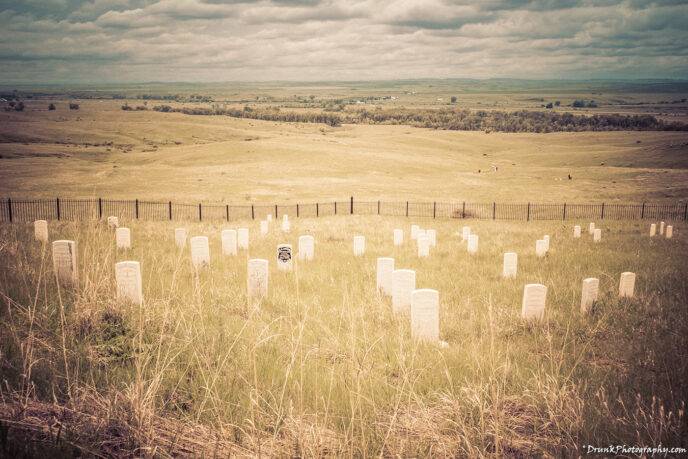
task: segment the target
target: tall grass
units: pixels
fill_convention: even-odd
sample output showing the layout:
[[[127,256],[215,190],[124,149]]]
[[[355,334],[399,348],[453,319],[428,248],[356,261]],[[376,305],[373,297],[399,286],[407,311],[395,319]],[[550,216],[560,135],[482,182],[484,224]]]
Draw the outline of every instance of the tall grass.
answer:
[[[367,217],[292,220],[292,233],[283,236],[273,222],[269,236],[260,238],[257,222],[241,222],[251,228],[251,249],[235,257],[221,256],[219,232],[227,225],[187,224],[189,235],[209,235],[211,242],[211,267],[195,274],[187,251],[175,248],[172,223],[125,222],[132,230],[133,248],[127,252],[115,250],[114,236],[104,223],[50,223],[51,239],[69,238],[78,242],[80,281],[74,290],[56,286],[49,250],[33,240],[32,225],[19,224],[0,226],[2,418],[10,443],[26,436],[60,448],[69,443],[93,454],[183,455],[514,456],[583,454],[585,445],[687,445],[685,412],[688,342],[686,226],[677,225],[674,240],[647,237],[645,223],[597,222],[603,229],[603,242],[595,245],[586,233],[579,241],[571,238],[571,224],[467,221],[480,237],[479,254],[468,256],[459,236],[461,222],[425,220],[416,223],[438,230],[438,246],[428,259],[418,259],[409,234],[410,220]],[[407,317],[394,317],[389,301],[375,292],[375,257],[394,256],[397,268],[415,268],[418,288],[434,288],[440,291],[440,327],[447,349],[412,341]],[[115,300],[114,262],[137,259],[142,265],[145,302],[141,308]],[[275,270],[276,246],[308,232],[316,237],[316,260],[298,263],[291,274]],[[257,309],[245,297],[247,258],[267,258],[271,262],[269,296]],[[519,320],[523,284],[540,282],[548,286],[546,319],[537,325]],[[578,313],[582,278],[600,277],[600,300],[587,317]],[[620,272],[637,272],[636,299],[616,298]],[[503,252],[519,252],[518,277],[513,280],[500,279]],[[534,257],[535,239],[551,234],[551,251],[544,260]],[[352,256],[352,235],[366,235],[366,256]],[[392,228],[405,228],[405,247],[392,246]],[[62,433],[44,427],[57,418]]]

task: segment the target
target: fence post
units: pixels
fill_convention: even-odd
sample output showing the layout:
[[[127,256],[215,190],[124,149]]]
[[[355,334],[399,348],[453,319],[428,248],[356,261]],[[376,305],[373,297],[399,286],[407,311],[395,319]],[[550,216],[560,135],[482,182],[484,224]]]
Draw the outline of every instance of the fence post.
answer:
[[[230,205],[226,204],[226,210],[225,208],[226,212],[226,221],[229,221],[229,206]]]
[[[601,214],[601,219],[604,219],[604,213],[605,207],[605,203],[602,203]]]
[[[641,219],[644,219],[645,207],[645,202],[642,203],[641,212]]]
[[[255,220],[255,215],[254,206],[252,203],[251,208],[251,215],[252,220]]]
[[[276,203],[275,208],[275,218],[278,218],[278,206]]]
[[[462,205],[462,219],[465,219],[465,209],[466,205],[465,200]]]
[[[493,220],[497,219],[496,218],[496,202],[493,202]]]
[[[56,198],[56,208],[57,220],[59,221],[61,218],[61,213],[60,202],[59,198],[60,197]]]
[[[406,209],[405,214],[407,218],[409,215],[409,203],[410,202],[406,201]]]
[[[433,218],[436,218],[436,202],[433,202]]]
[[[139,201],[137,198],[135,201],[135,218],[138,219],[139,219]]]
[[[102,198],[98,198],[98,218],[101,219],[102,219]]]
[[[200,202],[198,206],[198,211],[199,221],[202,221],[202,205]]]
[[[334,205],[334,213],[336,216],[337,212],[337,203],[335,200]]]
[[[354,199],[352,195],[350,198],[350,214],[354,215],[352,214],[354,213],[353,206],[353,199]]]
[[[527,221],[531,220],[530,219],[530,203],[528,203],[527,206]]]
[[[299,205],[297,202],[296,207],[296,217],[298,218],[300,213],[299,210]]]
[[[684,209],[684,220],[688,220],[688,203],[686,203]]]
[[[168,213],[169,219],[171,222],[172,218],[172,203],[170,200],[168,203]]]
[[[565,222],[566,218],[566,203],[564,203],[563,212],[563,219]]]
[[[10,224],[13,221],[12,208],[11,198],[8,197],[7,203],[8,209],[8,214]]]
[[[319,205],[316,201],[316,217],[319,217]]]
[[[378,200],[377,205],[377,214],[380,215],[380,200]]]

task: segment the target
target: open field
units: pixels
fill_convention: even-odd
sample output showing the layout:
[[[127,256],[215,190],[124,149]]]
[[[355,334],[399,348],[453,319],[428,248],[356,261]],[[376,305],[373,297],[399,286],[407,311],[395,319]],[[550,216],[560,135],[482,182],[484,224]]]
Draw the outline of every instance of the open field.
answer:
[[[517,223],[466,221],[480,237],[479,254],[467,255],[456,221],[415,221],[438,230],[438,246],[427,259],[417,259],[412,240],[399,249],[392,246],[392,228],[402,227],[407,239],[410,220],[352,217],[292,220],[292,233],[283,236],[274,223],[269,235],[261,239],[256,222],[236,222],[251,229],[251,249],[234,257],[220,256],[219,232],[225,225],[187,224],[189,235],[208,235],[211,242],[211,266],[195,277],[187,250],[175,249],[172,224],[120,222],[132,230],[133,249],[119,252],[105,223],[50,223],[51,240],[72,239],[78,243],[79,285],[75,290],[56,288],[49,251],[33,240],[32,224],[0,226],[0,270],[3,416],[43,429],[57,418],[64,424],[60,438],[46,430],[41,436],[67,452],[70,442],[103,454],[156,453],[291,456],[349,455],[360,456],[578,456],[589,445],[687,446],[688,432],[685,411],[688,346],[686,237],[687,226],[678,223],[673,240],[647,237],[647,223],[597,223],[603,229],[602,243],[593,244],[588,234],[577,240],[571,237],[572,223]],[[416,269],[418,287],[440,291],[440,332],[447,349],[411,341],[407,317],[394,317],[388,300],[375,292],[375,257],[394,256],[397,268]],[[139,260],[142,265],[145,303],[141,308],[115,301],[113,264],[121,260]],[[275,271],[275,245],[295,241],[301,233],[316,236],[315,261],[298,263],[293,274]],[[245,295],[247,258],[270,259],[270,295],[257,310],[248,305]],[[530,325],[519,319],[523,284],[537,282],[548,286],[545,322]],[[601,298],[588,317],[579,313],[581,279],[599,277]],[[637,273],[636,299],[617,299],[619,274],[625,270]],[[500,279],[503,252],[519,253],[518,278]],[[546,233],[551,235],[551,251],[543,261],[534,257],[534,241]],[[366,255],[360,258],[352,256],[351,239],[354,234],[366,235]],[[71,414],[30,401],[35,394],[41,400],[61,399]],[[16,442],[18,452],[40,447]]]
[[[84,197],[135,198],[189,202],[294,202],[319,199],[341,199],[351,195],[363,199],[382,199],[497,202],[642,202],[685,201],[688,196],[688,134],[684,132],[605,132],[522,134],[442,131],[405,126],[347,125],[335,128],[320,124],[282,123],[213,116],[196,116],[148,111],[126,112],[119,109],[123,101],[93,100],[81,102],[79,111],[67,109],[67,101],[56,101],[57,110],[47,111],[47,101],[27,101],[25,112],[0,112],[0,195],[18,197]]]

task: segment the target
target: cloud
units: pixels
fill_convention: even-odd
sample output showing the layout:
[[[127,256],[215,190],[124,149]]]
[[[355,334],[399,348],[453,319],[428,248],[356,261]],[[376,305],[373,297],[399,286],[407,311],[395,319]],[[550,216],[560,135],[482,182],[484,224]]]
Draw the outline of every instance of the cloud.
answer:
[[[0,78],[4,81],[178,81],[378,79],[444,77],[574,78],[685,77],[688,73],[688,30],[685,26],[688,5],[682,1],[590,0],[368,0],[30,0],[21,2],[0,0]]]

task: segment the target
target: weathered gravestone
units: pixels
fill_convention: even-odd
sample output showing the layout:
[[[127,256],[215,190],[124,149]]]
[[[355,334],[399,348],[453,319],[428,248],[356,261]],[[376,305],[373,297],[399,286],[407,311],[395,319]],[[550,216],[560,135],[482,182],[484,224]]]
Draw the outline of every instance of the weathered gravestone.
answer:
[[[182,248],[183,249],[186,245],[187,236],[187,232],[185,228],[176,228],[175,231],[175,243],[178,248]]]
[[[118,217],[116,216],[109,216],[107,219],[107,224],[109,228],[117,228],[119,225]]]
[[[599,284],[599,279],[595,278],[587,278],[582,281],[582,289],[580,309],[581,313],[585,314],[589,312],[591,307],[598,298]]]
[[[664,233],[665,227],[665,223],[664,221],[660,221],[659,232],[660,235],[663,235]]]
[[[267,295],[268,291],[268,261],[264,259],[249,259],[247,266],[247,296],[251,299],[261,299]]]
[[[402,229],[394,229],[393,234],[394,247],[395,246],[400,246],[403,244],[404,234]]]
[[[507,252],[509,253],[504,253],[503,262],[503,278],[515,278],[517,274],[517,264],[518,258],[517,254],[512,252]]]
[[[573,231],[573,237],[576,238],[580,238],[581,236],[581,228],[579,225],[575,225]]]
[[[130,229],[125,227],[118,227],[115,231],[116,247],[119,249],[131,249],[131,236]]]
[[[550,248],[550,236],[548,235],[544,235],[543,240],[545,243],[545,251],[548,252]]]
[[[426,229],[426,236],[428,237],[429,241],[430,247],[436,247],[436,230],[432,229],[428,229],[427,231]]]
[[[237,255],[237,231],[233,229],[226,229],[221,232],[221,237],[222,251],[223,255],[228,255],[232,256]]]
[[[462,231],[462,241],[467,241],[471,233],[470,229],[471,228],[467,226],[463,226]]]
[[[354,256],[363,256],[365,252],[365,238],[366,237],[358,235],[360,236],[354,236],[353,241],[353,252]]]
[[[423,258],[429,256],[430,244],[429,238],[424,234],[419,234],[417,238],[417,253],[418,257]]]
[[[546,241],[544,240],[537,240],[535,249],[537,258],[538,257],[543,257],[545,256],[547,252]]]
[[[283,219],[281,225],[281,230],[286,233],[290,232],[290,221],[287,219]]]
[[[192,265],[197,269],[201,268],[205,266],[209,266],[210,262],[210,255],[208,238],[205,236],[195,236],[190,239],[191,255]]]
[[[392,308],[394,313],[409,313],[412,300],[412,293],[415,288],[415,271],[406,269],[398,269],[393,271],[392,276]]]
[[[386,295],[392,295],[393,291],[392,284],[392,277],[394,270],[395,261],[394,258],[382,257],[377,258],[376,283],[377,290]]]
[[[668,225],[666,228],[666,233],[665,235],[667,239],[669,239],[673,237],[673,227],[672,225]]]
[[[293,267],[293,263],[292,248],[291,244],[279,244],[277,248],[277,267],[279,271],[292,271]]]
[[[594,231],[593,236],[593,241],[596,242],[596,243],[601,241],[601,230],[600,228],[596,228]]]
[[[237,231],[237,245],[238,249],[245,250],[249,250],[249,228],[239,228]]]
[[[527,284],[524,288],[521,317],[524,319],[529,320],[533,319],[540,320],[544,318],[546,296],[547,292],[547,287],[541,284]]]
[[[414,224],[415,225],[411,225],[411,238],[412,240],[416,240],[419,229],[420,229],[419,226]]]
[[[58,283],[66,285],[75,285],[78,279],[77,262],[76,242],[68,240],[58,240],[53,242],[52,247],[53,267]]]
[[[625,297],[632,298],[634,295],[634,289],[636,277],[635,273],[629,272],[625,272],[620,275],[619,293],[619,297]]]
[[[479,238],[477,234],[470,234],[468,237],[467,251],[471,254],[474,254],[478,252]]]
[[[264,236],[268,234],[269,224],[267,220],[262,220],[260,223],[260,232],[261,236]]]
[[[439,342],[439,294],[437,290],[429,289],[417,289],[412,292],[411,307],[411,333],[413,338],[421,340],[435,343]]]
[[[588,230],[590,235],[592,235],[594,231],[595,227],[595,226],[594,222],[590,222],[592,223],[589,223],[589,227]]]
[[[654,237],[656,234],[656,223],[655,225],[654,223],[650,225],[650,237]]]
[[[142,280],[140,268],[140,263],[136,261],[123,261],[115,264],[115,272],[117,291],[117,298],[122,301],[127,301],[136,304],[141,305],[143,301],[142,288]]]
[[[267,219],[268,223],[272,222],[272,214],[267,214],[266,217],[266,221]]]
[[[47,243],[49,238],[48,235],[48,225],[46,220],[35,220],[34,223],[34,236],[35,240],[43,243]]]
[[[313,260],[314,256],[314,237],[310,235],[303,235],[299,237],[298,244],[298,256],[299,260],[304,260],[308,261]]]

